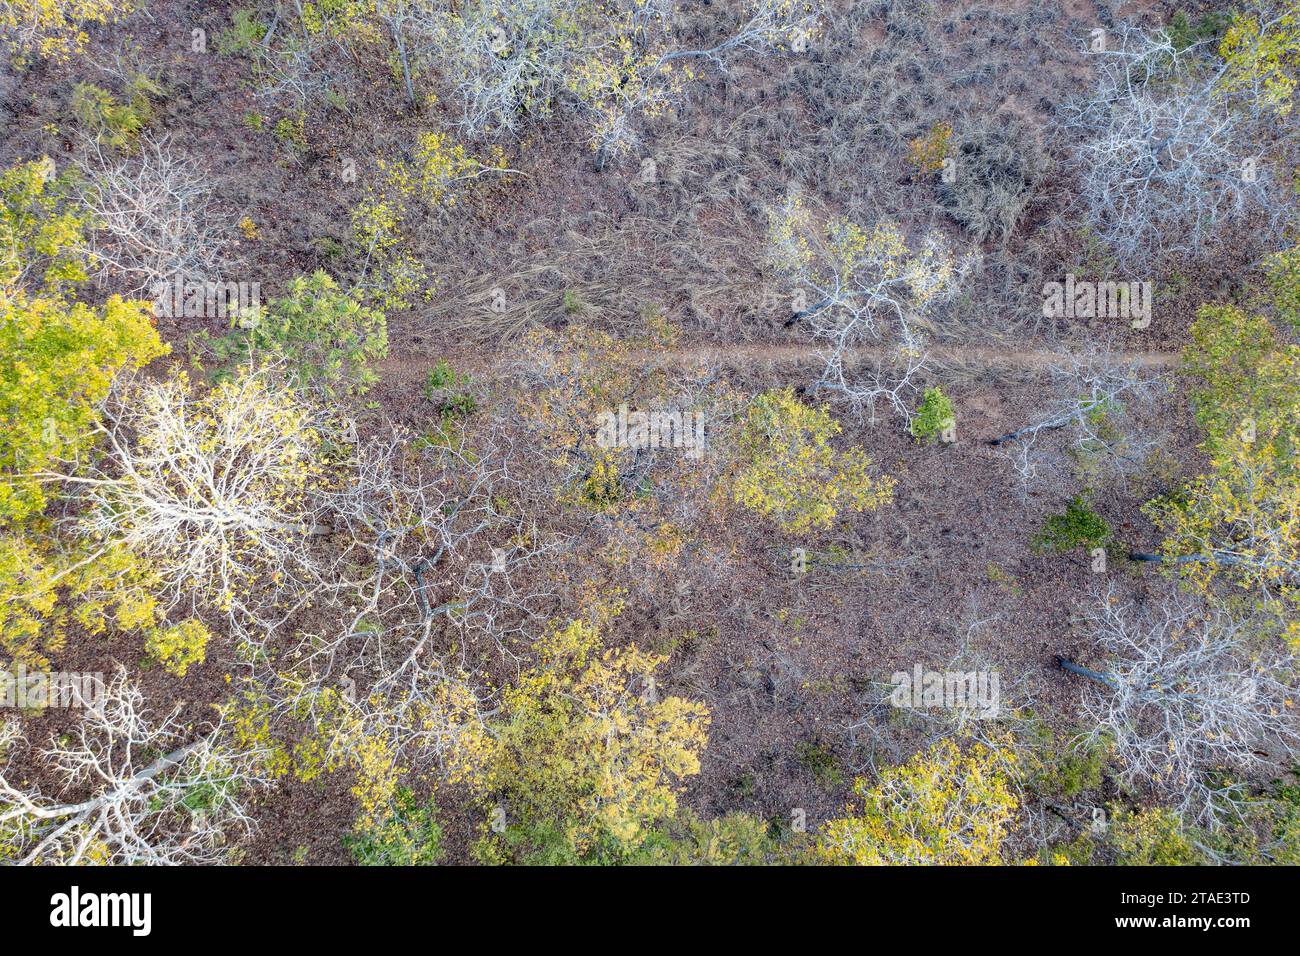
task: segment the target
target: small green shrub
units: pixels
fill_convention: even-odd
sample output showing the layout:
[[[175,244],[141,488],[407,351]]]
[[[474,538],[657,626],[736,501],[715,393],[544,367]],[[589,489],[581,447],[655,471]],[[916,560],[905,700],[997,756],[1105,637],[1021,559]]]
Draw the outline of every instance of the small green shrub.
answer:
[[[132,82],[127,102],[120,102],[110,91],[90,83],[79,83],[74,87],[72,102],[73,113],[82,128],[94,134],[97,140],[117,150],[134,151],[138,136],[152,116],[153,108],[150,95],[157,95],[161,90],[144,76],[137,76]]]
[[[320,389],[331,397],[363,393],[379,379],[370,365],[388,355],[385,314],[360,304],[350,293],[343,291],[327,273],[319,271],[307,277],[298,277],[290,282],[286,295],[271,302],[268,306],[252,309],[233,320],[240,328],[213,344],[219,360],[249,361],[256,357],[284,363],[297,387]]]
[[[388,815],[376,825],[344,837],[344,845],[358,864],[366,866],[424,866],[437,865],[442,856],[442,829],[436,819],[436,808],[431,801],[423,806],[418,805],[410,789],[399,789]]]
[[[1032,720],[1032,739],[1025,765],[1026,786],[1035,793],[1055,798],[1072,798],[1101,787],[1105,767],[1111,753],[1111,743],[1108,739],[1090,740],[1076,745],[1069,736],[1061,736],[1051,730],[1039,719]]]
[[[273,131],[274,135],[296,152],[306,148],[305,114],[300,111],[292,115],[283,117],[274,124]]]
[[[1087,506],[1080,496],[1076,496],[1068,504],[1063,514],[1048,516],[1041,531],[1033,538],[1032,547],[1038,553],[1048,552],[1061,553],[1080,547],[1090,549],[1106,545],[1111,538],[1111,531],[1104,520]]]
[[[909,427],[912,435],[919,440],[932,442],[941,436],[944,430],[951,427],[955,420],[955,410],[951,401],[938,386],[925,390],[922,402]]]
[[[330,236],[321,236],[311,241],[322,259],[333,262],[341,259],[345,252],[345,246],[338,240]]]
[[[217,39],[217,51],[223,55],[252,55],[256,53],[266,34],[268,26],[257,18],[254,10],[242,7],[234,12],[231,27],[221,32]]]
[[[1195,844],[1195,834],[1189,831],[1179,814],[1167,808],[1151,808],[1133,812],[1113,807],[1109,830],[1110,837],[1117,854],[1116,864],[1128,866],[1192,866],[1206,864],[1204,856]]]
[[[437,405],[440,416],[444,419],[465,417],[477,410],[477,401],[468,390],[471,380],[468,375],[455,371],[445,359],[440,359],[429,372],[424,389],[425,398]]]
[[[838,761],[828,745],[820,741],[801,741],[796,748],[796,753],[801,765],[810,771],[818,785],[829,790],[844,784],[844,776]]]
[[[326,101],[331,107],[341,112],[346,113],[350,112],[347,98],[343,94],[331,87],[324,90],[323,94]]]

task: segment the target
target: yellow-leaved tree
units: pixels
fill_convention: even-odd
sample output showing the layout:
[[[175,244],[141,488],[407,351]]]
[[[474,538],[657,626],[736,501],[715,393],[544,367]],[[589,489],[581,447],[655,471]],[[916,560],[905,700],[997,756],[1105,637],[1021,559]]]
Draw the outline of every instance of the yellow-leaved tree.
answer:
[[[0,286],[11,290],[20,289],[51,294],[88,277],[85,258],[87,217],[75,209],[69,194],[71,180],[66,176],[58,176],[54,162],[48,156],[37,160],[17,164],[0,173]]]
[[[1226,62],[1220,83],[1226,91],[1248,94],[1253,101],[1285,116],[1292,112],[1297,84],[1300,79],[1300,9],[1290,0],[1256,0],[1234,14],[1231,23],[1220,43],[1219,52]]]
[[[1202,446],[1210,458],[1210,470],[1189,480],[1178,492],[1149,503],[1146,510],[1164,535],[1160,558],[1176,567],[1198,588],[1209,593],[1214,582],[1221,581],[1249,589],[1267,600],[1300,596],[1300,443],[1300,346],[1284,341],[1266,316],[1230,306],[1203,306],[1192,328],[1192,342],[1184,356],[1184,369],[1195,381],[1193,396],[1198,421],[1206,435]]]
[[[89,41],[88,26],[109,22],[129,12],[134,5],[132,0],[0,0],[0,35],[20,58],[34,54],[55,59],[65,59],[84,50]]]
[[[895,481],[888,477],[874,477],[871,461],[858,446],[837,452],[829,441],[842,430],[825,407],[808,406],[795,397],[793,390],[788,387],[763,393],[752,402],[739,437],[736,470],[730,493],[735,502],[772,520],[789,533],[829,527],[842,510],[861,512],[875,509],[891,500]]]
[[[702,704],[674,696],[660,696],[654,674],[666,659],[630,647],[604,648],[601,637],[617,607],[603,606],[589,619],[552,627],[536,645],[537,660],[503,696],[499,715],[491,725],[496,745],[484,771],[473,778],[473,786],[489,817],[485,835],[475,851],[484,862],[621,862],[640,850],[655,825],[674,818],[681,781],[698,773],[710,715]]]
[[[98,307],[70,300],[69,287],[86,278],[84,217],[70,210],[48,158],[18,165],[0,173],[0,526],[21,522],[42,512],[49,496],[39,474],[56,462],[72,461],[88,447],[101,403],[118,374],[137,369],[168,351],[154,330],[147,304],[113,297]]]
[[[859,779],[854,788],[861,805],[847,816],[826,822],[812,851],[815,862],[840,865],[982,865],[1002,863],[1001,848],[1019,804],[1012,790],[1015,759],[1011,752],[974,743],[964,750],[947,738],[902,765],[884,770],[874,785]]]
[[[111,628],[142,633],[156,660],[178,673],[202,660],[207,633],[196,620],[168,627],[153,595],[153,574],[117,541],[94,541],[83,535],[55,536],[45,513],[58,487],[55,472],[78,468],[94,443],[104,402],[119,375],[139,369],[168,350],[155,331],[147,303],[113,297],[95,306],[72,300],[72,289],[87,278],[85,217],[71,208],[64,180],[56,177],[54,163],[47,158],[16,165],[0,173],[0,666],[19,664],[35,669],[50,667],[48,656],[61,650],[72,628],[94,637]]]
[[[0,669],[21,663],[34,671],[50,667],[47,655],[63,649],[70,627],[78,627],[91,636],[101,634],[110,626],[120,631],[141,631],[151,636],[162,627],[162,612],[155,597],[153,576],[130,552],[116,543],[100,547],[89,541],[55,541],[30,529],[25,534],[0,534]]]

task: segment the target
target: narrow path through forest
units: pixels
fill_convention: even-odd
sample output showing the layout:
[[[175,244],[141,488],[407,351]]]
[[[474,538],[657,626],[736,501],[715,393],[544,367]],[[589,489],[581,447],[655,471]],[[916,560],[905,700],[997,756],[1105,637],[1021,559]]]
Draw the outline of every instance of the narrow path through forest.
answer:
[[[822,361],[822,349],[817,344],[793,343],[694,344],[646,353],[647,363],[663,362],[685,364],[698,362],[739,369],[765,365],[816,364]],[[1066,364],[1082,353],[1055,349],[1011,349],[988,346],[935,346],[927,349],[931,367],[998,367],[1040,370]],[[459,368],[478,368],[484,365],[485,351],[481,349],[456,349],[417,354],[403,348],[402,354],[389,356],[379,364],[380,377],[390,382],[413,378],[423,379],[434,361],[444,358]],[[1144,368],[1170,368],[1178,361],[1178,352],[1141,351],[1101,353],[1117,366],[1134,365]],[[890,349],[865,347],[852,350],[852,357],[861,361],[893,357]]]

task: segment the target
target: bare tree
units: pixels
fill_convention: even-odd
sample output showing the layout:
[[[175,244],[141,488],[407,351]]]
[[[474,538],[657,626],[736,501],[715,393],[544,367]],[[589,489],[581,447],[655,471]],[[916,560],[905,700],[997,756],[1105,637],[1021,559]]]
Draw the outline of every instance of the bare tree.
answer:
[[[869,231],[848,221],[832,221],[823,227],[817,225],[797,194],[772,216],[771,237],[773,265],[791,284],[796,307],[786,326],[802,322],[824,346],[825,367],[816,386],[848,402],[855,410],[875,413],[876,404],[884,401],[910,422],[917,378],[927,366],[926,337],[922,327],[926,311],[953,296],[974,264],[972,257],[956,258],[942,237],[933,232],[911,247],[897,225],[882,221]]]
[[[660,67],[672,62],[685,59],[705,59],[724,72],[728,66],[728,58],[739,53],[762,55],[785,49],[803,52],[817,34],[820,20],[816,4],[793,2],[789,0],[755,0],[746,8],[744,21],[717,43],[708,48],[675,50],[660,57],[658,63]],[[666,24],[672,6],[665,0],[660,0],[661,9],[653,17]]]
[[[47,477],[80,492],[84,509],[72,520],[93,539],[120,541],[149,562],[159,574],[163,590],[173,602],[201,602],[224,611],[249,609],[249,593],[277,592],[282,599],[319,576],[306,545],[309,539],[326,531],[312,486],[320,477],[321,415],[292,392],[271,368],[245,372],[204,392],[197,392],[182,374],[159,381],[139,379],[118,385],[106,403],[98,429],[105,441],[105,452],[81,472]]]
[[[1168,34],[1123,28],[1100,57],[1098,88],[1089,98],[1065,105],[1059,121],[1076,138],[1074,162],[1082,178],[1082,196],[1091,227],[1131,269],[1143,268],[1164,254],[1198,250],[1230,223],[1249,223],[1254,232],[1276,229],[1285,204],[1272,199],[1273,186],[1270,171],[1255,152],[1265,132],[1250,112],[1235,107],[1219,86],[1223,70],[1205,41],[1180,50]]]
[[[513,661],[540,626],[555,595],[549,590],[545,563],[563,547],[563,538],[544,536],[516,505],[519,491],[499,434],[445,435],[439,443],[421,443],[400,429],[362,443],[341,486],[322,496],[322,508],[332,525],[328,562],[313,602],[340,623],[303,633],[294,654],[304,678],[293,694],[278,690],[284,710],[300,710],[317,688],[342,684],[355,688],[353,718],[392,742],[396,751],[419,766],[447,767],[460,757],[464,739],[482,733],[486,707],[477,672],[488,655]]]
[[[588,44],[599,44],[599,38],[586,31],[565,30],[566,24],[579,24],[582,6],[572,0],[526,0],[519,2],[476,0],[452,15],[425,5],[410,18],[417,43],[423,42],[428,57],[444,61],[463,106],[461,125],[472,136],[501,132],[517,134],[529,116],[548,113],[574,63],[588,53]]]
[[[251,829],[253,823],[242,801],[250,789],[264,784],[254,754],[235,752],[223,743],[220,727],[197,734],[179,719],[179,708],[161,717],[150,716],[141,690],[120,671],[108,684],[98,705],[88,709],[73,732],[53,739],[41,756],[73,798],[49,798],[6,767],[0,769],[0,830],[16,834],[18,864],[110,862],[121,865],[216,863],[231,828]],[[0,753],[19,742],[17,723],[0,725]]]
[[[579,104],[593,130],[592,143],[597,155],[597,168],[634,147],[640,140],[637,124],[643,117],[659,115],[684,96],[688,73],[677,65],[701,60],[726,73],[730,59],[743,55],[758,56],[787,51],[804,52],[818,29],[819,17],[816,3],[779,0],[750,0],[744,8],[743,20],[718,42],[707,48],[673,49],[669,30],[675,10],[671,0],[658,0],[640,9],[633,2],[621,36],[615,35],[596,53],[604,62],[596,71],[580,61],[567,83],[578,96]],[[629,41],[635,53],[618,52],[624,43]]]
[[[988,440],[988,444],[998,449],[1008,458],[1024,492],[1046,470],[1058,468],[1063,453],[1072,453],[1077,466],[1123,480],[1140,466],[1159,441],[1158,435],[1138,427],[1133,421],[1134,410],[1147,404],[1167,386],[1159,374],[1134,362],[1127,362],[1103,350],[1086,350],[1049,368],[1048,373],[1055,382],[1054,394],[1031,424]],[[1044,440],[1057,431],[1066,434],[1065,447]]]
[[[95,226],[90,235],[93,267],[100,282],[124,294],[137,294],[177,280],[196,282],[216,281],[227,242],[222,236],[228,225],[227,218],[217,210],[214,182],[192,161],[176,153],[166,140],[155,141],[145,138],[137,154],[123,158],[108,154],[96,143],[88,142],[81,169],[87,181],[83,196]]]
[[[689,73],[678,66],[699,59],[724,69],[728,59],[739,54],[769,54],[779,50],[802,50],[819,22],[813,5],[760,0],[747,6],[741,23],[711,48],[673,49],[671,28],[675,9],[671,0],[642,3],[619,3],[597,8],[572,0],[475,0],[450,14],[424,4],[403,18],[413,38],[409,46],[423,50],[423,58],[439,61],[443,74],[454,78],[455,91],[464,104],[462,124],[471,135],[502,132],[517,134],[529,117],[547,114],[566,96],[588,127],[598,166],[625,152],[638,141],[638,124],[642,117],[656,115],[680,98]]]
[[[1274,746],[1292,753],[1300,739],[1292,706],[1300,665],[1294,654],[1252,638],[1248,623],[1204,607],[1177,590],[1157,605],[1142,607],[1121,600],[1112,585],[1083,615],[1106,661],[1098,671],[1061,658],[1062,667],[1091,681],[1082,705],[1094,726],[1085,739],[1112,742],[1125,783],[1147,785],[1187,815],[1214,825],[1228,808],[1224,798],[1242,786],[1242,776],[1270,765],[1263,747]],[[1236,780],[1216,779],[1215,772],[1235,775]]]
[[[338,567],[355,569],[346,578],[347,602],[354,610],[344,631],[356,656],[347,666],[386,658],[383,680],[396,680],[433,650],[436,629],[448,624],[465,634],[477,632],[503,648],[524,631],[526,622],[536,620],[545,590],[522,589],[519,581],[559,544],[543,544],[539,530],[512,503],[520,493],[497,435],[447,436],[444,444],[433,446],[412,443],[412,436],[400,430],[371,440],[359,447],[352,473],[342,488],[322,499],[336,539],[344,543],[335,560]],[[332,656],[342,647],[329,645]],[[377,641],[368,649],[366,636]]]

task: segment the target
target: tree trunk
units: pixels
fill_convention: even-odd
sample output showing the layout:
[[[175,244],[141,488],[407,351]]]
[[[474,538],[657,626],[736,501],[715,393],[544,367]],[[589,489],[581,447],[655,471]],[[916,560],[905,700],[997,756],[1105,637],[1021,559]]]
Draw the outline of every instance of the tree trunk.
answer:
[[[1085,677],[1113,688],[1118,685],[1113,675],[1106,674],[1083,667],[1057,654],[1055,658],[1056,665],[1069,672]]]
[[[783,328],[789,328],[803,318],[813,314],[830,304],[831,300],[829,298],[825,298],[809,308],[802,311],[793,313],[783,324]]]

